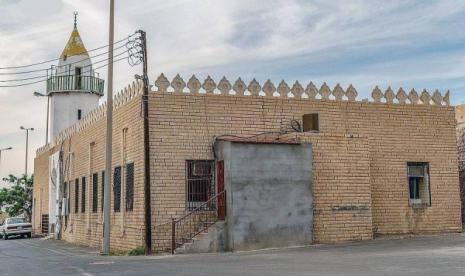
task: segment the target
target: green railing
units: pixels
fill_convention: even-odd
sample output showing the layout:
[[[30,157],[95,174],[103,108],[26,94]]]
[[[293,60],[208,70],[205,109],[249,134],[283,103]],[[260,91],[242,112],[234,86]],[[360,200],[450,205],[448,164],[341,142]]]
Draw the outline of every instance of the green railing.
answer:
[[[73,76],[54,76],[50,77],[47,81],[47,93],[59,92],[66,91],[87,91],[101,95],[103,95],[104,87],[104,80],[95,77],[89,76],[77,76],[71,75]]]

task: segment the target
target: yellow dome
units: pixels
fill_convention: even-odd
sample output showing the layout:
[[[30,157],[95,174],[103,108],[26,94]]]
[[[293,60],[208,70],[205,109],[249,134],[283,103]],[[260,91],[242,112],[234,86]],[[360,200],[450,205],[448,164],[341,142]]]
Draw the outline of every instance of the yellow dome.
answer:
[[[68,57],[78,55],[84,55],[88,57],[89,55],[83,43],[78,31],[76,27],[75,27],[72,32],[69,40],[60,57],[61,59],[65,59]]]

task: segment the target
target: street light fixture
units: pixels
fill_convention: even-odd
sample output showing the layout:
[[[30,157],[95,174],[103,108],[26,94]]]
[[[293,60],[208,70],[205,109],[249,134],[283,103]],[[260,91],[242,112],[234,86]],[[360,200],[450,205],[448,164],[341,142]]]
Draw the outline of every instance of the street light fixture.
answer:
[[[10,147],[0,149],[0,170],[1,168],[1,159],[2,153],[3,151],[12,150],[13,149],[10,145]]]
[[[28,141],[29,131],[33,131],[35,129],[33,128],[26,128],[22,126],[20,126],[21,131],[22,130],[25,130],[26,132],[26,145],[25,162],[25,176],[27,176],[28,159]]]
[[[33,92],[33,95],[37,97],[47,97],[47,107],[46,124],[46,137],[45,144],[48,144],[49,126],[49,113],[50,99],[50,95],[41,93],[39,92]]]

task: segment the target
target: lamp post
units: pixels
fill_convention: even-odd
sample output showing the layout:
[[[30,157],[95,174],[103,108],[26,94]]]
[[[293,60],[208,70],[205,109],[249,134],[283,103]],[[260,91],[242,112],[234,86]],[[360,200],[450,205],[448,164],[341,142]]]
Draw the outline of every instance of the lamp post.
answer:
[[[33,128],[26,128],[22,126],[20,128],[21,130],[25,130],[26,132],[26,145],[25,162],[25,176],[27,176],[28,159],[28,139],[29,131],[33,131],[35,129]]]
[[[49,126],[49,112],[50,100],[50,96],[47,94],[43,94],[39,92],[34,92],[33,95],[37,97],[47,97],[47,107],[46,124],[46,135],[45,144],[48,144]]]
[[[1,162],[2,152],[5,151],[14,149],[11,147],[6,147],[8,148],[4,148],[0,149],[0,173],[1,171]]]

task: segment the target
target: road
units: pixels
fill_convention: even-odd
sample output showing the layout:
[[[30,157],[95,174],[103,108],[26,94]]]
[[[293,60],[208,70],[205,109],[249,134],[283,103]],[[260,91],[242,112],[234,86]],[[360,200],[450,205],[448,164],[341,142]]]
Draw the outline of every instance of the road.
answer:
[[[71,245],[61,241],[34,239],[24,239],[0,240],[0,275],[145,275],[200,275],[204,276],[215,275],[406,275],[465,275],[465,236],[455,234],[451,235],[432,236],[409,239],[386,239],[340,245],[327,245],[288,249],[232,253],[191,255],[134,257],[101,256],[93,249]]]

